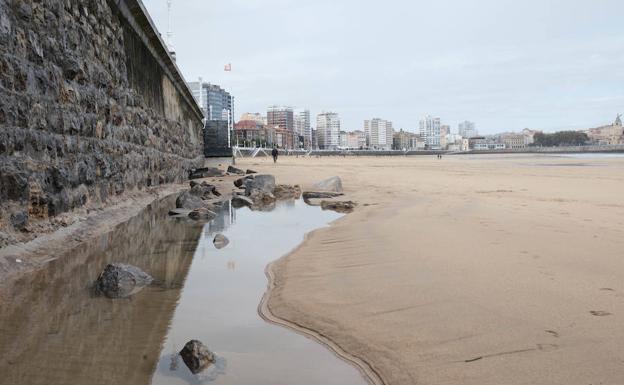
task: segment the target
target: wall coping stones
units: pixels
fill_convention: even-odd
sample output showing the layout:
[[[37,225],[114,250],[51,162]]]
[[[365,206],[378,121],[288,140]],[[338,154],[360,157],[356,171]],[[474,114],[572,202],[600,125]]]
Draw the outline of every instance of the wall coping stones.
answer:
[[[173,84],[191,107],[197,118],[202,121],[204,114],[193,96],[175,61],[171,56],[163,39],[141,0],[108,0],[112,7],[116,7],[152,53],[154,57]]]

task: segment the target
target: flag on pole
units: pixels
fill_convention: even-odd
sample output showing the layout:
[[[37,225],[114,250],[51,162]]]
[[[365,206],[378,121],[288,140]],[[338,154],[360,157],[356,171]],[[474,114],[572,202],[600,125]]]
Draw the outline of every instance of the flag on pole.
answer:
[[[229,63],[224,66],[224,71],[229,72],[233,71],[232,70],[231,63]]]

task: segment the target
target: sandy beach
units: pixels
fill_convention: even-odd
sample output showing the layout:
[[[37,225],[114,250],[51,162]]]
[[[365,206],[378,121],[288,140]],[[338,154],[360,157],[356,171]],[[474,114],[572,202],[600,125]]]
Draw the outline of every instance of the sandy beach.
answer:
[[[277,166],[267,159],[239,159],[236,164],[276,175],[278,182],[308,184],[337,174],[342,178],[347,198],[359,202],[357,209],[328,227],[311,233],[304,244],[272,266],[276,285],[267,303],[272,315],[312,330],[368,364],[388,384],[493,384],[624,384],[624,280],[624,157],[572,157],[525,155],[489,156],[405,157],[374,157],[280,158]]]

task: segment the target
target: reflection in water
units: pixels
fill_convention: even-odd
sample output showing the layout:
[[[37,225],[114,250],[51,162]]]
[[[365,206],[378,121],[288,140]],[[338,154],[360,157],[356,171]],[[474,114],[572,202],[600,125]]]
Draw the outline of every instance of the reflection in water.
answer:
[[[167,218],[167,208],[174,204],[174,200],[167,199],[160,204],[148,208],[138,216],[98,239],[82,246],[53,261],[45,268],[24,276],[5,294],[12,302],[0,304],[0,371],[3,377],[1,382],[11,384],[148,384],[158,361],[163,337],[166,333],[201,234],[202,226],[191,222],[181,224]],[[137,295],[127,299],[115,300],[91,296],[91,286],[105,266],[112,262],[120,262],[134,265],[150,273],[158,284],[147,288]]]
[[[366,384],[357,370],[341,361],[319,344],[286,329],[265,323],[257,314],[257,306],[266,287],[265,265],[300,244],[305,233],[328,223],[340,215],[307,206],[300,201],[281,204],[272,212],[258,213],[245,208],[235,210],[225,203],[211,223],[203,225],[192,220],[168,218],[167,210],[174,205],[174,198],[167,198],[112,232],[50,263],[48,267],[24,276],[4,294],[13,302],[0,304],[0,383],[27,385],[34,384],[58,385],[65,384],[248,384]],[[91,286],[103,268],[112,261],[135,265],[153,276],[156,283],[129,299],[115,300],[91,296]],[[217,356],[217,363],[199,375],[192,375],[177,353],[189,339],[201,339]],[[211,242],[216,232],[224,233],[231,241],[225,249],[217,250]]]

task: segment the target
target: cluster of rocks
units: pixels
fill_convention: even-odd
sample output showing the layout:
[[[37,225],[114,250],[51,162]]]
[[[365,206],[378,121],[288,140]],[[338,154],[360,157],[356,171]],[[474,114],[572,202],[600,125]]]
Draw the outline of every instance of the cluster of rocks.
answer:
[[[213,220],[216,216],[216,210],[221,203],[219,198],[222,194],[217,189],[214,185],[204,182],[199,183],[191,180],[190,189],[181,193],[176,200],[176,208],[168,213],[175,216],[185,216],[195,220]]]
[[[259,174],[252,170],[245,171],[239,170],[240,175],[244,174],[246,175],[234,181],[234,186],[244,191],[235,191],[232,200],[233,207],[241,207],[246,206],[256,210],[272,210],[277,200],[298,199],[301,195],[301,188],[297,185],[276,184],[275,177],[271,175]]]
[[[342,213],[351,213],[357,205],[357,203],[350,201],[341,201],[333,199],[344,195],[343,193],[342,180],[337,176],[335,176],[319,182],[313,185],[312,188],[316,191],[305,191],[302,195],[305,202],[310,205],[319,206],[324,210],[331,210]]]

